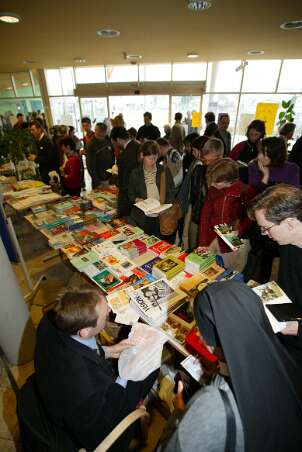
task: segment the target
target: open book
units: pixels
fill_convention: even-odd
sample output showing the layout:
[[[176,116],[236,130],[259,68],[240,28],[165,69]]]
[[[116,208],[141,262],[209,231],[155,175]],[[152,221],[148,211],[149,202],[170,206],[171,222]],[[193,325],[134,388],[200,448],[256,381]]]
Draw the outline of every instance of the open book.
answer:
[[[136,207],[143,211],[146,216],[150,216],[157,215],[166,210],[172,206],[172,204],[161,204],[158,200],[151,198],[147,198],[146,200],[140,201],[136,203],[135,204]]]
[[[239,248],[243,243],[240,239],[237,234],[233,229],[231,225],[225,224],[214,225],[214,230],[217,235],[230,247],[232,251],[237,251]]]

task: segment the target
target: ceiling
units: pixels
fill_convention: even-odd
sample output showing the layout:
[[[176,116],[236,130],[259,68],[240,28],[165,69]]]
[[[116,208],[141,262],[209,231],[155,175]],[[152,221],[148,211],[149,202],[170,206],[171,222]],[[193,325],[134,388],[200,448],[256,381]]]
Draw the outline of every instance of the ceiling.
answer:
[[[279,25],[287,20],[302,20],[302,0],[212,0],[212,8],[202,12],[192,12],[187,9],[187,0],[156,0],[145,2],[137,0],[117,1],[91,0],[87,2],[80,0],[54,0],[43,3],[31,0],[3,0],[0,7],[2,11],[10,11],[21,15],[22,21],[18,24],[7,24],[0,22],[0,37],[1,47],[0,72],[24,70],[31,67],[46,68],[74,65],[73,58],[84,57],[87,62],[83,65],[117,64],[125,63],[123,52],[143,55],[142,63],[179,62],[188,60],[185,55],[189,52],[198,52],[200,56],[199,60],[248,59],[247,52],[252,49],[265,50],[264,59],[283,58],[302,58],[302,30],[283,31]],[[116,29],[120,31],[120,37],[113,39],[104,39],[97,36],[96,31],[101,29]],[[37,63],[30,65],[22,64],[24,60],[32,60]]]

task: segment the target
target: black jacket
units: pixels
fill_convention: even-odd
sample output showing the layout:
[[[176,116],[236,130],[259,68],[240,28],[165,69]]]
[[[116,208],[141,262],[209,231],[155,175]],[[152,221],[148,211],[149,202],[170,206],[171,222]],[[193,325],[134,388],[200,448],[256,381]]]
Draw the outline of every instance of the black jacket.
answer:
[[[141,140],[145,139],[150,140],[155,140],[159,138],[160,136],[160,132],[158,128],[152,124],[151,124],[148,126],[144,125],[139,128],[137,135],[137,140]]]
[[[194,170],[191,177],[191,187],[190,194],[192,209],[192,221],[197,224],[199,224],[201,210],[203,206],[207,192],[207,188],[206,177],[207,166],[203,165],[197,165]]]
[[[49,178],[48,173],[51,171],[59,171],[59,157],[57,151],[55,147],[50,140],[45,134],[40,141],[36,141],[37,153],[37,157],[35,161],[39,166],[39,170],[42,181],[47,184],[49,183]]]
[[[86,163],[88,171],[92,179],[92,188],[96,188],[101,182],[109,179],[110,175],[106,170],[111,168],[114,162],[114,156],[112,148],[110,141],[107,137],[101,140],[100,140],[93,136],[87,145],[86,150]]]
[[[295,163],[299,166],[300,170],[300,186],[302,183],[302,135],[296,142],[293,146],[288,159],[289,161]]]
[[[100,355],[88,347],[72,339],[69,335],[58,330],[53,323],[53,312],[49,311],[44,317],[40,323],[37,334],[37,342],[35,356],[36,379],[39,391],[51,420],[69,432],[79,446],[85,448],[89,451],[94,449],[111,430],[116,424],[134,409],[139,399],[138,396],[129,397],[131,387],[130,383],[137,386],[142,382],[136,383],[129,382],[126,389],[115,382],[116,377],[109,361],[105,359],[103,351],[100,347]],[[125,450],[121,445],[120,447],[121,452]]]
[[[131,210],[130,203],[128,197],[128,190],[130,175],[133,169],[135,169],[138,165],[138,155],[140,144],[135,140],[131,140],[120,154],[117,160],[118,172],[118,184],[119,188],[118,203],[118,211],[120,216],[125,216],[129,215]]]

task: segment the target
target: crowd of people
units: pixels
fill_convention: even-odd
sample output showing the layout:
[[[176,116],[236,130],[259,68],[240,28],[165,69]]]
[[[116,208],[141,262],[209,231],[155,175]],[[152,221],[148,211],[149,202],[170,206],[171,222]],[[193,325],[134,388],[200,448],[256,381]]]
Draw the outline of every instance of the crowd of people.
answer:
[[[113,120],[110,134],[105,123],[97,123],[93,129],[89,118],[82,118],[83,139],[79,140],[72,129],[61,126],[51,141],[39,121],[31,121],[29,128],[37,143],[37,153],[27,157],[38,163],[42,180],[49,183],[49,171],[57,170],[65,193],[79,195],[84,185],[84,155],[93,188],[104,187],[113,181],[119,186],[118,214],[151,235],[155,235],[171,243],[178,242],[185,250],[210,249],[222,256],[226,266],[242,272],[246,281],[252,279],[262,284],[270,279],[273,259],[279,255],[278,283],[298,309],[302,310],[302,192],[299,186],[302,172],[302,137],[297,140],[289,157],[286,142],[293,137],[294,124],[284,124],[278,136],[266,137],[265,122],[253,120],[247,128],[247,139],[231,148],[231,136],[228,129],[230,119],[227,113],[220,114],[216,124],[214,112],[205,114],[206,128],[203,136],[193,132],[185,137],[181,113],[175,114],[175,124],[160,138],[160,131],[152,122],[152,114],[146,111],[143,124],[137,132],[134,128],[127,130],[121,115]],[[268,452],[297,452],[301,449],[300,434],[302,423],[302,332],[300,320],[289,321],[281,333],[274,335],[258,296],[242,282],[228,281],[211,285],[196,298],[194,305],[195,319],[205,344],[225,361],[228,370],[223,385],[201,388],[185,407],[182,396],[183,388],[179,383],[175,403],[179,417],[159,446],[159,450],[173,452],[199,450],[202,442],[205,451]],[[39,326],[35,366],[38,387],[52,420],[68,431],[77,446],[93,450],[112,428],[146,396],[157,376],[156,372],[141,382],[122,381],[107,358],[118,358],[121,351],[133,345],[127,339],[111,347],[101,347],[94,338],[105,326],[108,310],[105,298],[97,289],[69,289],[60,296],[54,310],[46,315]],[[149,198],[178,206],[179,215],[175,230],[168,234],[162,234],[160,216],[148,216],[134,204]],[[225,223],[229,224],[242,240],[241,252],[231,251],[214,232],[213,226]],[[131,428],[111,450],[126,451],[133,433]]]

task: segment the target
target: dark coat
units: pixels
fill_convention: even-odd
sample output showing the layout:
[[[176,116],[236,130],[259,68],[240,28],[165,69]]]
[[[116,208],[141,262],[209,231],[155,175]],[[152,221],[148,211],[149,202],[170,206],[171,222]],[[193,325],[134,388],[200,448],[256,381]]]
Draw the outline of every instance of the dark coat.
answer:
[[[49,138],[45,134],[40,141],[36,141],[37,152],[37,156],[35,161],[39,166],[39,170],[42,181],[47,184],[49,183],[49,178],[48,173],[51,171],[59,171],[59,157],[57,151],[55,147]]]
[[[103,351],[100,347],[100,355],[88,347],[74,340],[67,334],[58,330],[52,322],[54,312],[50,311],[42,320],[38,328],[35,358],[36,379],[39,391],[51,420],[69,432],[79,446],[85,448],[89,451],[94,450],[115,425],[134,409],[142,394],[133,394],[133,387],[139,388],[142,382],[134,383],[129,381],[126,389],[115,382],[116,377],[109,361],[105,359]],[[125,451],[124,446],[120,445],[118,450]]]
[[[137,168],[138,164],[138,155],[140,144],[135,140],[131,140],[120,154],[117,160],[118,172],[118,182],[119,190],[118,203],[118,207],[119,215],[124,216],[129,215],[131,210],[130,203],[128,197],[128,190],[130,175],[133,169]]]
[[[300,186],[302,183],[302,137],[300,137],[293,146],[288,159],[289,161],[295,163],[299,166],[300,170]]]
[[[86,163],[88,171],[92,179],[92,188],[96,188],[103,181],[108,180],[110,176],[107,170],[111,168],[114,162],[114,156],[112,148],[110,141],[107,137],[99,141],[94,135],[89,141],[86,148]]]

